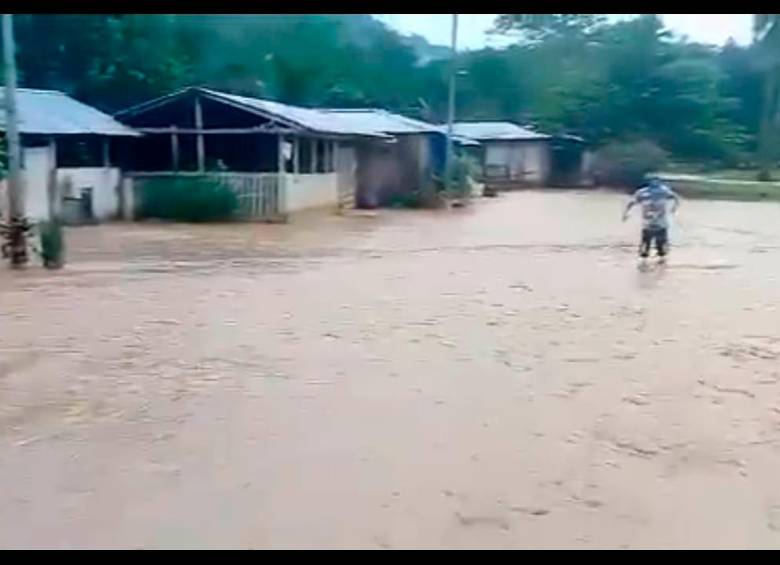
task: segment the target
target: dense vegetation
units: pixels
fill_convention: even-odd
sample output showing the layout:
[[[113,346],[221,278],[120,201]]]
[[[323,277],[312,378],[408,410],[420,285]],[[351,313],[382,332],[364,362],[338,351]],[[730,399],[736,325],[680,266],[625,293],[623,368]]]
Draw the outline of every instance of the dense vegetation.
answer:
[[[240,206],[235,192],[228,187],[216,181],[204,178],[176,178],[174,179],[158,179],[146,181],[142,184],[140,217],[189,222],[206,222],[225,221],[233,219]]]
[[[548,131],[578,133],[598,146],[650,143],[679,160],[712,165],[745,166],[776,161],[780,57],[776,15],[756,15],[758,42],[748,48],[730,44],[717,48],[672,37],[655,15],[644,15],[627,21],[611,22],[595,15],[506,15],[496,20],[496,33],[517,33],[517,43],[508,49],[472,51],[461,56],[458,83],[458,117],[462,119],[505,119],[534,124]],[[60,89],[110,112],[186,85],[197,84],[304,105],[347,106],[380,106],[431,120],[442,120],[446,114],[448,62],[421,53],[431,47],[419,38],[404,38],[368,15],[242,15],[24,15],[15,17],[21,78],[23,86]]]

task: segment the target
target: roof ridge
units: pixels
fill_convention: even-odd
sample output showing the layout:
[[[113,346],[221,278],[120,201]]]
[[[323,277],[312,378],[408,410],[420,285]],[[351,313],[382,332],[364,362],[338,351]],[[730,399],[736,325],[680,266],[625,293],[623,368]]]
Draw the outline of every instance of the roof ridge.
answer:
[[[21,87],[17,87],[15,91],[20,92],[42,93],[51,94],[57,94],[67,96],[73,99],[73,97],[66,93],[60,90],[50,89],[44,89]],[[5,90],[5,86],[0,85],[0,89]]]

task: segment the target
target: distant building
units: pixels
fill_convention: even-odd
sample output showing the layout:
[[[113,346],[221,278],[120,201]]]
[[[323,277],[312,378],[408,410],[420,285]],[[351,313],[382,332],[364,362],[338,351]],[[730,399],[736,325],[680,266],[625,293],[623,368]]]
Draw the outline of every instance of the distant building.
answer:
[[[367,129],[375,133],[393,137],[392,143],[362,143],[355,146],[357,162],[356,179],[356,198],[358,207],[371,208],[388,205],[413,195],[418,195],[423,199],[432,197],[436,189],[436,180],[442,176],[446,139],[438,126],[380,109],[324,109],[327,114],[338,117],[342,122],[353,126]]]
[[[208,176],[221,179],[237,190],[248,218],[283,217],[302,210],[314,208],[372,208],[389,205],[413,196],[429,197],[435,190],[436,178],[441,172],[445,138],[437,126],[379,109],[323,109],[305,108],[197,87],[190,87],[119,112],[116,118],[145,135],[135,142],[124,163],[137,184],[163,176]]]
[[[58,91],[20,88],[16,94],[20,136],[22,147],[22,176],[25,188],[25,215],[32,220],[46,220],[52,215],[51,205],[61,206],[61,212],[69,219],[78,222],[108,219],[119,215],[121,206],[121,170],[114,164],[118,139],[139,136],[136,132],[118,122],[111,117]],[[5,183],[0,183],[0,206],[5,214],[8,209]],[[0,133],[5,131],[5,113],[0,109]],[[50,196],[50,185],[57,193]],[[0,101],[5,93],[0,87]]]
[[[242,213],[250,219],[271,219],[310,209],[352,208],[355,202],[358,147],[390,144],[394,138],[366,125],[320,110],[292,106],[272,101],[226,93],[198,87],[189,87],[116,113],[116,118],[145,135],[135,142],[125,164],[137,184],[158,177],[212,177],[226,183],[238,193]]]
[[[552,161],[551,148],[552,136],[536,132],[509,122],[493,121],[482,122],[456,122],[453,127],[453,132],[458,136],[475,140],[481,144],[481,162],[484,180],[488,184],[528,186],[545,186],[550,178]]]

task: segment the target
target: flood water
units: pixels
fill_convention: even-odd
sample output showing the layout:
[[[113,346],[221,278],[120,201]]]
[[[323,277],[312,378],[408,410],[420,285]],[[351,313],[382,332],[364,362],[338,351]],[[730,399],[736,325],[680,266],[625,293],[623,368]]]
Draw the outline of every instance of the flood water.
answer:
[[[619,222],[624,199],[614,194],[521,192],[479,201],[469,208],[435,212],[383,211],[375,216],[305,217],[289,225],[206,225],[120,224],[73,229],[67,235],[69,264],[63,272],[0,270],[0,547],[115,548],[617,548],[629,547],[780,548],[780,325],[780,205],[764,203],[685,201],[671,231],[673,252],[666,268],[637,269],[638,224]]]

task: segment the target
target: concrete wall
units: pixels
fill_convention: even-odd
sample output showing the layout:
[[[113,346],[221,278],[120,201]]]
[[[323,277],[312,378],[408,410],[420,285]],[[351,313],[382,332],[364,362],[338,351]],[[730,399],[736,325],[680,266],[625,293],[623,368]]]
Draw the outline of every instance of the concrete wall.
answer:
[[[546,141],[540,141],[526,144],[526,152],[527,158],[526,163],[527,179],[536,184],[544,185],[550,177],[551,167],[551,150],[550,143]]]
[[[338,173],[322,173],[318,174],[287,174],[284,183],[285,188],[284,203],[284,213],[292,213],[300,211],[320,208],[321,209],[331,208],[336,211],[339,202]]]
[[[23,148],[23,168],[22,172],[25,194],[25,216],[34,221],[48,220],[49,216],[49,196],[48,192],[49,174],[53,164],[53,154],[49,147],[36,147],[32,148]]]
[[[368,208],[388,205],[396,198],[425,190],[430,182],[431,166],[431,154],[429,137],[425,135],[399,135],[396,142],[391,144],[379,142],[364,142],[358,146],[357,155],[358,162],[357,173],[357,203],[359,207]]]
[[[66,194],[62,188],[62,195],[75,198],[80,197],[82,188],[92,188],[93,212],[97,220],[105,220],[118,217],[120,213],[120,205],[119,186],[121,179],[121,171],[116,168],[59,168],[57,172],[57,180],[59,187],[69,187],[70,194]]]
[[[549,141],[528,141],[526,142],[485,142],[485,171],[487,178],[498,180],[508,180],[537,185],[546,183],[550,174],[551,158]]]
[[[82,188],[92,188],[93,198],[93,211],[97,219],[104,220],[118,216],[120,204],[118,188],[122,174],[118,168],[59,168],[56,173],[56,181],[60,189],[60,196],[80,197]],[[48,187],[48,177],[52,164],[53,155],[48,147],[23,148],[23,179],[25,190],[25,213],[28,218],[34,221],[46,220],[50,217]],[[4,214],[8,212],[7,189],[1,188],[0,205]]]

